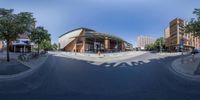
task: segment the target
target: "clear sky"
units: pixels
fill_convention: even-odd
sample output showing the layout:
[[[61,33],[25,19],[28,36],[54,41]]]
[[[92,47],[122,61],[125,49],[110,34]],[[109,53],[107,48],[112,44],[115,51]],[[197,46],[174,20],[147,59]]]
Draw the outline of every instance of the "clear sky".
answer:
[[[57,42],[60,35],[75,28],[84,27],[90,28],[95,30],[99,32],[104,32],[112,34],[121,37],[131,43],[136,47],[137,35],[146,35],[151,36],[156,38],[163,36],[163,31],[168,25],[171,20],[178,17],[188,20],[192,17],[195,17],[192,13],[195,8],[200,8],[200,0],[0,0],[0,8],[14,9],[16,13],[24,11],[33,12],[35,18],[36,18],[38,26],[44,26],[52,35],[52,41]]]

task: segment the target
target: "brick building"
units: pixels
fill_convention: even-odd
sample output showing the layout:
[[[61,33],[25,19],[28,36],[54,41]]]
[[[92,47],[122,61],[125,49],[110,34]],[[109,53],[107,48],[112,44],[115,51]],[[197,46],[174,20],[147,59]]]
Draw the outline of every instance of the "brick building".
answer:
[[[165,41],[165,45],[166,45],[168,51],[180,51],[182,47],[183,44],[184,50],[189,51],[190,51],[194,48],[200,48],[200,39],[197,37],[195,37],[191,34],[193,33],[186,33],[184,32],[184,28],[187,24],[188,23],[184,20],[179,18],[176,18],[172,20],[169,24],[169,28],[165,29],[165,35],[168,35],[164,39],[168,41]]]

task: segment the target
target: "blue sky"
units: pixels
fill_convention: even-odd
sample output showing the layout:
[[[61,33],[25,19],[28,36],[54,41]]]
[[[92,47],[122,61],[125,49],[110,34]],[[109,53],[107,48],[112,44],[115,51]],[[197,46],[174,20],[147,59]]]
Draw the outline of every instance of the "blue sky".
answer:
[[[93,29],[99,32],[104,32],[112,34],[121,37],[136,46],[137,36],[142,35],[146,35],[151,36],[156,38],[163,36],[163,31],[168,25],[169,21],[177,17],[179,17],[188,20],[192,17],[195,17],[192,13],[195,8],[200,8],[200,0],[0,0],[0,7],[10,9],[10,8],[14,9],[16,13],[24,11],[33,12],[35,18],[36,18],[38,26],[44,26],[52,35],[52,42],[57,42],[59,36],[66,32],[79,27],[85,27]]]

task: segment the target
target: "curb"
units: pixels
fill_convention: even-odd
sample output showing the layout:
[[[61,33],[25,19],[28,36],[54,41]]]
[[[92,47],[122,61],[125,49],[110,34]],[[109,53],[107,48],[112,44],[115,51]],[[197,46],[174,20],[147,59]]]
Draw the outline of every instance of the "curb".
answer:
[[[21,61],[20,62],[17,58],[17,62],[18,62],[23,65],[28,67],[31,69],[26,70],[26,71],[11,75],[0,75],[0,82],[5,81],[14,80],[18,80],[22,78],[24,78],[32,74],[44,64],[50,55],[51,54],[47,54],[47,56],[43,62],[39,65],[36,67],[32,68],[28,65]]]
[[[178,58],[173,61],[172,62],[170,68],[171,71],[172,69],[172,72],[180,77],[194,81],[196,81],[200,82],[200,74],[199,76],[189,75],[191,74],[186,74],[177,70],[174,68],[175,66],[176,61],[180,60],[182,58]]]
[[[123,55],[118,56],[120,55],[118,55],[114,57],[107,56],[106,58],[105,56],[101,57],[103,56],[99,57],[87,56],[84,58],[84,56],[79,56],[69,55],[62,53],[61,53],[56,56],[60,56],[73,59],[82,60],[86,61],[101,62],[116,62],[125,60],[140,56],[147,53],[148,52],[144,52],[140,54],[135,55],[137,56],[127,55],[129,54]]]

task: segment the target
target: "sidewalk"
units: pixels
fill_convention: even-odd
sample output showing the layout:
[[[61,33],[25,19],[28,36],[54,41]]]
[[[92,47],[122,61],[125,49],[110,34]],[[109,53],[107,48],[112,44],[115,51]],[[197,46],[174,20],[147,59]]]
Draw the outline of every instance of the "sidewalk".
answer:
[[[17,59],[17,58],[19,54],[20,53],[11,53],[10,58],[11,58],[10,62],[6,62],[6,57],[5,53],[0,53],[0,67],[1,65],[0,72],[0,83],[1,81],[17,79],[25,77],[35,72],[36,70],[36,69],[40,68],[40,67],[47,59],[49,55],[50,54],[48,54],[41,56],[37,59],[33,59],[27,62],[24,62]]]
[[[165,57],[169,57],[170,56],[171,57],[176,56],[180,56],[181,54],[181,52],[171,52],[173,53],[165,52],[159,53],[161,52],[157,53],[157,55],[164,56]],[[182,53],[185,55],[186,55],[190,54],[187,52]]]
[[[21,54],[19,53],[12,53],[10,52],[9,54],[11,59],[17,59],[17,57]],[[2,59],[6,59],[7,55],[7,53],[5,52],[0,52],[0,58]]]
[[[13,75],[18,73],[23,72],[29,69],[30,68],[20,63],[15,59],[11,59],[10,62],[7,62],[6,59],[1,59],[0,57],[0,75],[4,75],[2,76],[9,75]]]
[[[172,69],[177,73],[180,75],[186,76],[188,78],[198,80],[200,81],[200,54],[197,54],[194,56],[194,60],[192,56],[192,55],[187,56],[183,58],[183,60],[180,58],[179,58],[172,62]]]
[[[76,54],[73,52],[51,52],[49,53],[57,56],[59,56],[68,58],[72,58],[75,59],[88,61],[101,62],[114,62],[127,59],[132,58],[146,53],[148,52],[134,51],[129,51],[131,52],[126,52],[110,53],[106,53],[98,55],[99,54],[83,53],[76,53]]]

